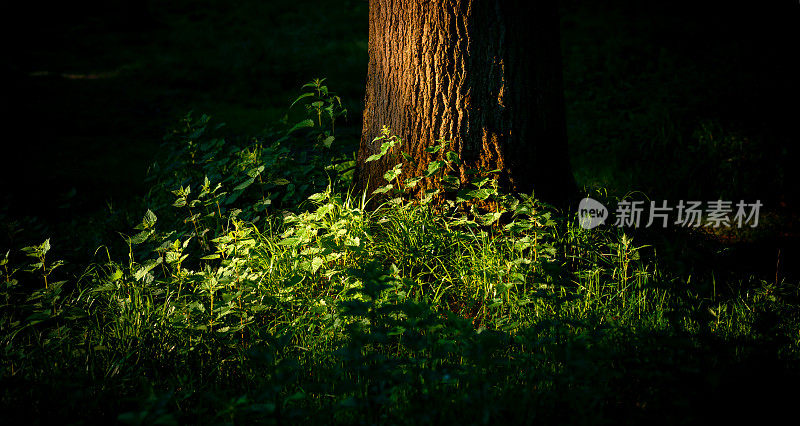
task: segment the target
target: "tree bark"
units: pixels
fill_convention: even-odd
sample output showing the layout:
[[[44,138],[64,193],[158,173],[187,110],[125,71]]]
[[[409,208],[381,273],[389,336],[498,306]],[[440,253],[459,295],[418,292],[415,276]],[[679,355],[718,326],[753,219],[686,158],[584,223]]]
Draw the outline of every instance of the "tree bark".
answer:
[[[463,161],[460,171],[462,181],[466,181],[465,171],[472,169],[500,170],[498,184],[503,191],[530,193],[535,190],[536,197],[558,203],[573,196],[574,181],[568,164],[557,9],[554,0],[370,0],[369,21],[369,59],[364,118],[356,175],[356,189],[371,191],[386,183],[382,174],[401,160],[396,155],[366,164],[365,159],[378,151],[381,143],[373,141],[385,124],[404,141],[399,148],[417,159],[416,170],[403,167],[404,175],[422,175],[432,157],[425,149],[441,139],[450,141]]]

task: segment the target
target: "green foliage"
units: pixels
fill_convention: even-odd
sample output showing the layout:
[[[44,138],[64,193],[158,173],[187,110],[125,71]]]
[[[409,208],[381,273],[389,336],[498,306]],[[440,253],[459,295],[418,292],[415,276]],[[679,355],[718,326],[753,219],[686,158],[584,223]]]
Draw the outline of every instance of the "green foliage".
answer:
[[[403,163],[396,164],[385,176],[393,198],[369,211],[366,194],[348,193],[350,157],[331,143],[338,101],[318,79],[294,102],[306,104],[308,117],[259,138],[228,141],[217,137],[210,117],[189,115],[165,138],[162,156],[149,179],[151,186],[142,217],[125,240],[125,253],[108,251],[76,276],[52,283],[62,263],[53,261],[49,241],[7,253],[0,261],[0,326],[3,409],[44,404],[55,419],[76,416],[73,406],[82,406],[81,417],[126,423],[423,423],[574,422],[682,419],[694,396],[671,381],[672,373],[702,381],[697,367],[713,362],[741,363],[752,343],[768,335],[783,361],[798,360],[798,286],[790,284],[758,282],[722,298],[689,278],[661,270],[652,250],[618,229],[583,230],[576,221],[529,196],[498,193],[492,171],[474,171],[468,183],[448,178],[460,160],[443,140],[429,151],[438,158],[430,163],[426,176],[401,180]],[[445,194],[441,205],[406,197],[415,179],[439,179]],[[703,345],[707,340],[729,346],[736,355],[721,360]],[[378,160],[403,144],[386,129]],[[495,203],[489,211],[470,207],[475,201]],[[58,399],[49,400],[44,388],[60,390]]]

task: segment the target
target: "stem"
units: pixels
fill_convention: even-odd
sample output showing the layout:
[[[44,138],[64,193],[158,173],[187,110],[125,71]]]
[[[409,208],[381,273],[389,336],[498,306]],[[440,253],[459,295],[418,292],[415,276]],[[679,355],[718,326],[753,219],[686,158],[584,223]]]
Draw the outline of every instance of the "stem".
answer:
[[[45,288],[48,289],[48,285],[47,276],[48,275],[45,261],[45,257],[44,255],[40,257],[40,260],[42,264],[42,273],[45,285]]]

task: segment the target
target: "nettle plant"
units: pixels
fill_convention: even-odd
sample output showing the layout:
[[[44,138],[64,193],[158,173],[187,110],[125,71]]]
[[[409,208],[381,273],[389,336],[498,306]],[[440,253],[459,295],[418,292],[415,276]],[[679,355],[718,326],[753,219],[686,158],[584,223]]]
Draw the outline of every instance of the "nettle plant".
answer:
[[[223,125],[211,125],[210,117],[203,115],[197,120],[187,113],[180,126],[165,137],[160,161],[155,164],[148,179],[155,183],[146,200],[151,209],[170,224],[178,237],[191,235],[195,242],[188,248],[193,251],[197,245],[203,254],[208,254],[212,249],[208,236],[229,232],[230,218],[253,223],[263,220],[274,210],[292,208],[330,184],[337,188],[347,187],[352,176],[353,162],[344,149],[335,144],[334,128],[336,121],[347,114],[339,98],[329,91],[321,79],[302,86],[305,91],[291,106],[302,105],[306,107],[306,118],[293,125],[284,124],[283,129],[270,131],[262,137],[256,138],[227,140],[218,134]],[[141,232],[131,241],[140,245],[144,236]]]
[[[322,79],[316,79],[302,86],[303,93],[296,98],[291,104],[290,109],[299,103],[305,103],[305,109],[310,117],[316,117],[316,123],[313,118],[308,118],[296,124],[293,129],[304,127],[312,127],[316,124],[321,129],[330,124],[330,131],[324,130],[317,135],[317,139],[329,148],[334,141],[335,123],[338,118],[347,116],[347,111],[343,106],[340,98],[334,92],[330,92],[327,86],[323,84],[326,79]]]
[[[470,179],[463,181],[458,177],[458,169],[462,164],[459,154],[452,149],[452,141],[440,140],[424,150],[434,159],[428,161],[423,176],[404,176],[404,166],[415,170],[419,160],[404,151],[402,139],[392,133],[389,127],[383,126],[381,135],[375,138],[372,142],[382,142],[378,153],[372,155],[364,161],[368,162],[377,161],[387,156],[402,159],[384,174],[386,184],[373,191],[373,195],[396,195],[392,202],[396,204],[402,200],[411,201],[416,193],[418,184],[424,180],[428,181],[427,188],[419,194],[419,202],[423,205],[439,204],[432,206],[450,208],[452,213],[464,213],[455,218],[457,224],[477,224],[485,226],[496,224],[505,213],[511,213],[525,196],[517,197],[500,193],[497,184],[497,175],[501,170],[487,170],[467,169],[464,174]],[[537,211],[549,206],[537,202]]]

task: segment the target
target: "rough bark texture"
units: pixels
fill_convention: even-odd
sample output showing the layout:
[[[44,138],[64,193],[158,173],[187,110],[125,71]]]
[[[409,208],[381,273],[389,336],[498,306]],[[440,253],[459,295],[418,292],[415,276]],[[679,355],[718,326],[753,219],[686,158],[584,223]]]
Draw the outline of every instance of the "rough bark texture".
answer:
[[[401,149],[418,159],[417,171],[404,167],[404,174],[420,175],[431,159],[424,149],[440,139],[451,141],[464,162],[461,173],[468,169],[501,170],[499,184],[503,190],[529,193],[535,190],[537,197],[561,202],[571,195],[574,185],[568,162],[565,130],[557,8],[554,0],[370,0],[369,23],[369,60],[363,131],[358,156],[357,189],[371,191],[386,183],[382,177],[386,170],[401,160],[396,156],[369,163],[363,161],[379,150],[380,142],[372,143],[384,124],[404,140]]]

